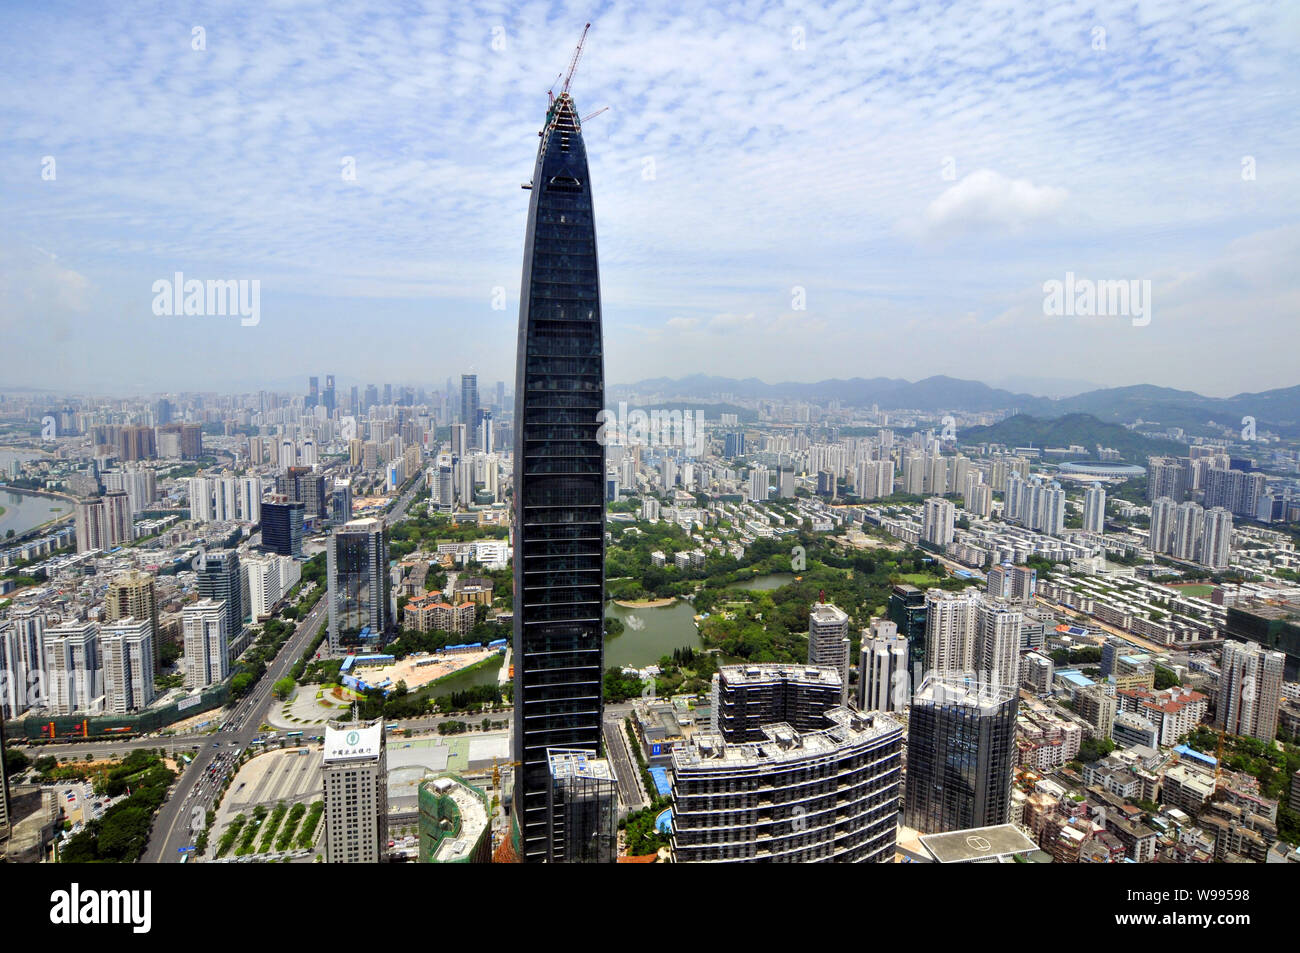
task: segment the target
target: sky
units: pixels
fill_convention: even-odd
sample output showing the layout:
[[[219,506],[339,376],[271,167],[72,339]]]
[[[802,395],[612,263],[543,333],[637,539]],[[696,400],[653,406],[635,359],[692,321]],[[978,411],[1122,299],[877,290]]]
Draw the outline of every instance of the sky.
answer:
[[[548,89],[567,65],[584,23],[593,23],[571,90],[583,115],[610,107],[584,125],[597,218],[607,382],[703,374],[774,381],[945,375],[997,384],[1033,380],[1032,391],[1152,383],[1218,396],[1300,384],[1300,234],[1300,5],[1250,2],[902,3],[304,3],[267,1],[252,5],[4,3],[0,16],[0,386],[114,393],[305,388],[307,375],[336,374],[340,385],[393,382],[440,388],[452,374],[512,381],[528,191]],[[179,273],[197,279],[258,281],[258,323],[231,316],[156,315],[154,285]],[[1046,283],[1132,281],[1150,308],[1116,315],[1048,314]]]

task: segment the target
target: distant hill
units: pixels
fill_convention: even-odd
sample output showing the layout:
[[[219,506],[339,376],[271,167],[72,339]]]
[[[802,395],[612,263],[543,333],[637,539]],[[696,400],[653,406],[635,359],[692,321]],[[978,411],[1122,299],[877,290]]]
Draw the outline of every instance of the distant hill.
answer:
[[[1095,390],[1065,398],[1055,399],[994,388],[980,382],[937,376],[914,382],[888,378],[859,378],[770,384],[752,377],[744,380],[696,375],[680,379],[658,378],[609,389],[614,394],[630,392],[667,399],[720,399],[724,394],[736,399],[783,399],[817,401],[837,400],[845,406],[867,408],[874,404],[885,410],[911,409],[926,412],[955,411],[979,412],[1008,411],[1040,418],[1056,418],[1074,414],[1090,415],[1105,423],[1132,423],[1139,421],[1186,429],[1196,434],[1208,433],[1211,424],[1237,429],[1245,416],[1255,416],[1259,429],[1271,429],[1285,436],[1300,437],[1300,386],[1215,398],[1171,388],[1143,385]]]
[[[1096,458],[1098,445],[1117,450],[1127,462],[1145,465],[1146,457],[1154,455],[1178,455],[1187,453],[1187,447],[1174,441],[1147,438],[1122,426],[1105,422],[1090,414],[1071,414],[1055,418],[1040,418],[1019,414],[991,426],[970,428],[958,432],[958,445],[965,445],[988,442],[1005,444],[1011,447],[1057,448],[1078,445],[1086,447],[1086,458]]]

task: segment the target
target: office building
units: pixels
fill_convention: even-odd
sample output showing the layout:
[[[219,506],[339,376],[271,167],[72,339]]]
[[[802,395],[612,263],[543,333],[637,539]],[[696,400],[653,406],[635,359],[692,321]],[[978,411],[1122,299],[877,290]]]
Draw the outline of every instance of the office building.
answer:
[[[325,728],[322,769],[325,809],[325,863],[379,863],[383,861],[388,843],[387,757],[383,721],[371,722],[332,722]]]
[[[330,650],[337,653],[344,647],[372,641],[382,644],[392,625],[390,614],[390,582],[387,532],[382,519],[366,518],[350,522],[332,531],[327,550],[327,572]]]
[[[1215,725],[1231,734],[1251,737],[1271,745],[1276,738],[1286,658],[1283,654],[1252,643],[1228,641],[1223,645]]]
[[[481,444],[477,443],[481,411],[480,407],[477,382],[477,375],[461,375],[461,405],[460,424],[464,427],[470,441],[470,447],[481,448]]]
[[[275,554],[294,557],[302,557],[303,530],[305,514],[305,503],[290,500],[284,496],[276,496],[260,503],[262,546]]]
[[[514,759],[518,764],[514,793],[514,817],[524,862],[545,861],[551,850],[549,791],[552,782],[549,748],[600,749],[603,695],[604,448],[597,436],[599,412],[605,407],[600,297],[592,191],[583,137],[575,104],[566,90],[548,108],[532,178],[526,231],[516,371],[514,423]]]
[[[615,863],[617,858],[618,802],[617,783],[609,761],[595,757],[595,750],[553,748],[548,752],[551,782],[548,791],[548,812],[550,816],[549,863]]]
[[[182,609],[182,625],[185,665],[185,687],[189,690],[200,690],[221,682],[228,676],[230,670],[229,647],[229,616],[224,601],[205,598]]]
[[[204,553],[196,572],[196,588],[200,599],[221,602],[225,608],[227,637],[234,643],[241,635],[246,614],[243,599],[243,588],[238,551],[233,549]]]
[[[993,687],[978,680],[930,674],[913,697],[908,725],[904,823],[926,834],[1008,823],[1013,771],[1019,757],[1014,737],[1019,696],[1013,687]]]
[[[153,628],[149,620],[126,617],[103,625],[100,630],[100,652],[103,670],[104,710],[110,714],[126,714],[139,711],[147,707],[154,699],[155,656]]]
[[[925,654],[928,608],[926,593],[917,587],[907,584],[897,584],[892,588],[887,607],[888,618],[898,627],[898,632],[909,642],[909,669],[924,664]]]
[[[833,605],[823,602],[817,602],[810,609],[808,665],[813,666],[831,666],[839,673],[841,685],[841,703],[847,698],[851,644],[849,633],[849,617],[844,611]]]

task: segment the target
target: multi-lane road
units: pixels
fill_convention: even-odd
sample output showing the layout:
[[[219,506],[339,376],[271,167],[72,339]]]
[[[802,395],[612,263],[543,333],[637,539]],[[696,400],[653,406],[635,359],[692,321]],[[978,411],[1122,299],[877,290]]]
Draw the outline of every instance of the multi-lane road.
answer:
[[[206,811],[214,806],[217,791],[238,756],[258,734],[275,700],[270,689],[277,680],[285,676],[313,639],[326,619],[327,599],[321,599],[299,625],[256,684],[229,712],[219,731],[192,741],[200,745],[193,761],[182,772],[169,798],[160,808],[142,861],[153,863],[179,861],[181,848],[191,845],[202,827]]]

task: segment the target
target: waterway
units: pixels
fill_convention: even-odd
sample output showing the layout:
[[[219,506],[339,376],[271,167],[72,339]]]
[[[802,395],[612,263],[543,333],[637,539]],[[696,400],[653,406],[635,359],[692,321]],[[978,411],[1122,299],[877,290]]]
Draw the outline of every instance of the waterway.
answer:
[[[13,530],[16,537],[52,519],[73,513],[73,505],[67,501],[6,488],[0,488],[0,506],[4,511],[0,516],[0,545],[4,545],[4,541],[9,530]]]

